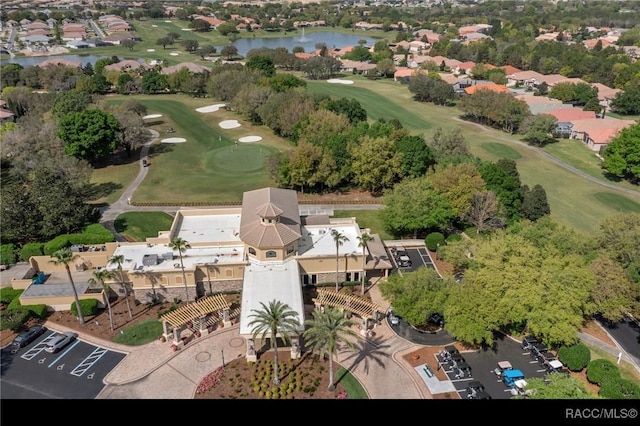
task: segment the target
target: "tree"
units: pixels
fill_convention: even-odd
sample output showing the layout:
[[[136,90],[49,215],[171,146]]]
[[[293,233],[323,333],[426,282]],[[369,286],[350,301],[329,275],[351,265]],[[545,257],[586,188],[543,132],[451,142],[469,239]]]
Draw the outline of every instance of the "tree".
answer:
[[[380,194],[386,189],[393,187],[401,179],[403,158],[401,154],[395,150],[394,141],[389,137],[372,137],[367,135],[360,138],[359,144],[353,144],[349,149],[352,159],[351,169],[353,174],[353,181],[359,188],[369,191],[374,194]]]
[[[329,355],[329,390],[335,390],[333,364],[333,359],[337,352],[339,343],[343,343],[353,350],[355,346],[350,338],[357,337],[357,334],[350,328],[355,324],[346,317],[346,313],[335,308],[328,307],[323,310],[316,308],[313,313],[313,318],[304,322],[307,327],[303,335],[306,340],[313,349],[318,351],[320,356]]]
[[[385,229],[398,238],[409,234],[416,238],[420,232],[431,230],[443,230],[451,225],[455,215],[448,200],[430,185],[427,178],[406,179],[398,184],[384,195],[384,208],[379,212]]]
[[[334,229],[331,234],[335,243],[336,249],[336,292],[340,291],[339,290],[339,248],[344,242],[349,241],[349,238],[345,235]]]
[[[60,119],[59,124],[58,136],[63,142],[66,154],[80,159],[84,159],[91,162],[106,157],[114,151],[117,145],[117,138],[121,129],[119,124],[115,117],[111,114],[98,109],[90,109],[80,112],[75,112],[67,114]]]
[[[535,114],[537,115],[530,116],[525,119],[520,130],[524,135],[523,139],[533,145],[539,147],[551,142],[554,141],[553,134],[557,124],[557,118],[549,114]]]
[[[228,60],[231,60],[238,54],[238,50],[236,46],[232,45],[225,45],[221,50],[220,54]]]
[[[627,313],[634,311],[638,294],[637,289],[631,281],[623,268],[613,260],[603,254],[591,262],[590,267],[594,274],[596,281],[596,285],[592,291],[591,296],[598,312],[606,319],[614,323],[616,323],[624,319]]]
[[[339,99],[331,99],[323,100],[320,104],[325,108],[337,114],[343,115],[348,118],[349,122],[352,124],[356,124],[360,122],[367,122],[367,113],[358,100],[354,99],[355,98],[350,99],[343,97]]]
[[[453,212],[458,218],[463,219],[471,205],[471,201],[474,195],[485,190],[485,183],[480,174],[475,164],[471,163],[449,164],[437,165],[434,171],[427,174],[429,181],[433,188],[442,194],[449,202]]]
[[[132,51],[135,45],[136,45],[136,41],[132,39],[125,39],[120,42],[120,45]]]
[[[363,258],[362,265],[362,274],[361,281],[362,279],[361,295],[365,295],[366,272],[365,265],[366,267],[367,247],[368,242],[373,241],[375,238],[366,232],[361,234],[361,235],[357,237],[359,241],[359,246],[362,247],[362,254]]]
[[[612,139],[602,152],[604,160],[602,166],[606,171],[615,176],[629,180],[634,183],[640,181],[640,122],[629,127],[622,129],[617,136]]]
[[[69,90],[57,93],[51,110],[54,115],[59,118],[67,114],[74,112],[83,112],[93,101],[91,94],[75,90]]]
[[[70,248],[66,247],[55,252],[51,255],[52,259],[51,258],[50,262],[56,265],[64,265],[73,292],[75,303],[77,310],[78,314],[78,318],[81,325],[84,325],[85,322],[79,300],[77,290],[72,277],[70,269],[69,264],[74,262],[77,258],[81,257],[79,255],[72,252]]]
[[[293,311],[288,305],[274,299],[270,301],[268,306],[261,302],[262,309],[253,309],[250,318],[255,318],[247,325],[251,328],[254,340],[259,333],[263,341],[268,334],[271,343],[271,347],[274,351],[274,374],[273,382],[275,386],[280,385],[277,338],[280,337],[286,344],[290,339],[290,333],[297,333],[300,326],[297,312]]]
[[[635,115],[640,114],[640,85],[635,84],[625,89],[624,91],[617,93],[611,104],[612,109],[616,112],[623,115]]]
[[[89,278],[88,283],[92,285],[99,284],[103,290],[105,294],[108,311],[111,332],[112,331],[113,333],[114,329],[112,310],[110,299],[110,286],[104,282],[105,280],[111,278],[112,274],[108,270],[104,269],[95,270],[91,278]]]
[[[273,61],[271,57],[260,55],[252,55],[246,62],[245,66],[250,69],[256,70],[262,75],[266,77],[273,77],[276,73],[276,69]]]
[[[457,128],[453,130],[447,131],[440,128],[436,128],[428,145],[432,151],[437,163],[441,163],[448,159],[452,159],[464,157],[468,157],[470,153],[467,143],[460,129]]]
[[[182,274],[183,281],[185,289],[185,295],[187,304],[190,304],[190,301],[188,289],[186,277],[183,261],[183,254],[191,247],[188,242],[180,237],[175,237],[170,241],[169,246],[172,250],[177,250],[179,255]]]
[[[172,38],[166,37],[162,37],[156,41],[156,45],[159,45],[163,47],[165,50],[167,45],[171,45],[175,42],[174,41]]]
[[[207,57],[211,56],[217,52],[217,48],[215,46],[207,45],[199,48],[197,52],[201,57],[203,60]]]
[[[117,265],[118,274],[122,288],[127,307],[129,316],[130,320],[133,318],[129,298],[128,286],[125,284],[122,266],[125,261],[124,255],[116,255],[111,257],[108,261],[108,265]]]
[[[190,53],[194,53],[199,47],[199,43],[197,40],[193,39],[187,39],[182,41],[182,44],[186,51]]]
[[[194,19],[189,25],[194,31],[199,32],[206,32],[210,31],[211,27],[211,24],[201,19]]]
[[[524,399],[539,400],[565,400],[588,399],[595,399],[596,395],[591,394],[587,389],[583,382],[569,375],[555,373],[546,375],[545,378],[532,377],[527,379],[527,393]]]
[[[163,91],[169,87],[166,75],[160,73],[154,69],[144,74],[142,78],[141,88],[144,94],[151,94]]]
[[[466,222],[474,226],[478,235],[490,229],[500,228],[505,225],[504,221],[501,217],[501,206],[496,196],[495,191],[491,191],[479,192],[473,195],[470,201],[470,208],[464,213],[463,218]]]
[[[535,222],[542,217],[550,214],[551,213],[547,198],[546,192],[542,186],[537,183],[530,191],[527,185],[523,186],[523,190],[522,213],[525,218]]]
[[[435,164],[434,154],[422,136],[412,135],[406,135],[396,142],[397,151],[402,155],[402,164],[403,177],[417,178],[423,176],[431,166]]]

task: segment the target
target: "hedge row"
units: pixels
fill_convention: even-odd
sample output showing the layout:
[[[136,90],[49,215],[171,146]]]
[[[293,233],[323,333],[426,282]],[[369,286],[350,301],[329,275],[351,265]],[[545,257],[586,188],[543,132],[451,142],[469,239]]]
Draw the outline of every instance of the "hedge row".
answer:
[[[44,255],[50,255],[63,248],[78,244],[81,245],[93,245],[102,244],[115,241],[115,238],[112,233],[100,224],[92,224],[85,228],[82,233],[68,234],[60,235],[44,244]]]
[[[97,315],[98,311],[98,303],[97,299],[84,299],[79,301],[80,307],[83,317],[89,316],[93,316]],[[77,317],[78,313],[77,307],[75,302],[71,302],[70,313]]]
[[[599,385],[600,389],[598,395],[603,398],[610,399],[640,399],[640,387],[631,381],[621,378],[619,367],[614,363],[605,359],[597,359],[590,362],[587,368],[587,378],[589,382]]]

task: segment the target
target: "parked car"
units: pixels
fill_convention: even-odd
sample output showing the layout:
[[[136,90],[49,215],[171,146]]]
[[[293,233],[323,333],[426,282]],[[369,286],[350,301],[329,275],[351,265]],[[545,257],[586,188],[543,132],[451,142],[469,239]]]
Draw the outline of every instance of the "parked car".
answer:
[[[528,336],[522,339],[522,349],[525,350],[529,350],[531,349],[533,345],[538,344],[539,342],[537,338],[533,336]]]
[[[544,352],[539,354],[536,358],[540,366],[544,366],[549,362],[554,361],[556,358],[554,354],[550,352]]]
[[[62,334],[58,334],[53,337],[47,342],[47,346],[44,350],[50,353],[56,353],[58,352],[69,344],[76,339],[77,335],[72,332],[66,332]]]
[[[445,326],[444,325],[444,317],[442,314],[438,313],[434,313],[428,317],[428,322],[435,324],[441,327]]]
[[[389,315],[389,323],[390,321],[391,325],[395,325],[394,326],[399,324],[399,317],[391,313]]]
[[[504,375],[505,372],[514,369],[509,361],[499,361],[498,364],[497,368],[494,369],[494,373],[500,378]]]
[[[540,344],[534,344],[530,350],[530,355],[533,359],[537,359],[541,354],[548,352],[548,348],[544,345]]]
[[[17,335],[13,341],[13,345],[21,348],[26,346],[32,342],[38,337],[45,333],[47,328],[41,325],[35,325],[21,332]]]
[[[398,259],[398,266],[401,267],[411,267],[412,265],[412,263],[410,257],[406,255],[400,255]]]
[[[489,395],[485,390],[484,386],[481,382],[477,381],[472,381],[468,383],[466,390],[467,392],[467,399],[492,399]]]

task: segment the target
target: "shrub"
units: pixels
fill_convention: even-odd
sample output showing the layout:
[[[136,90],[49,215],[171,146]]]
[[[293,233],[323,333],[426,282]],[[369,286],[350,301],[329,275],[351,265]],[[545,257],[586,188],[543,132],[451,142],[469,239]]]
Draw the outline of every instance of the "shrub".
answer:
[[[445,245],[446,241],[444,236],[443,234],[438,232],[434,232],[427,235],[425,239],[425,244],[427,248],[431,251],[436,251],[438,247],[438,245]]]
[[[69,234],[64,234],[58,236],[44,244],[44,251],[45,255],[51,255],[57,251],[63,248],[70,247],[72,244],[69,239]]]
[[[42,319],[46,317],[48,313],[48,310],[47,305],[43,304],[37,304],[35,305],[23,305],[24,308],[30,311],[32,316]]]
[[[10,310],[6,310],[0,317],[0,329],[4,330],[6,329],[10,329],[15,332],[18,332],[23,325],[23,324],[27,322],[31,316],[31,312],[29,310],[21,307],[14,309]]]
[[[22,306],[18,297],[16,297],[8,304],[7,309],[8,310],[14,310],[22,307]]]
[[[39,242],[34,243],[28,243],[24,245],[20,251],[20,259],[24,261],[28,261],[32,256],[40,256],[44,254],[44,244]]]
[[[462,236],[459,234],[452,234],[448,236],[446,240],[447,243],[453,242],[460,241],[462,240]]]
[[[16,299],[22,294],[23,290],[19,289],[14,289],[11,287],[3,287],[5,288],[0,288],[0,302],[9,304],[12,300]]]
[[[581,343],[579,343],[574,345],[561,347],[558,351],[558,359],[567,366],[568,369],[572,371],[580,371],[588,365],[590,361],[590,351],[588,347]]]
[[[610,379],[615,379],[620,377],[619,369],[617,365],[610,361],[605,359],[597,359],[590,362],[587,367],[587,378],[589,382],[597,384],[601,386],[606,381]]]
[[[95,299],[86,299],[78,301],[79,302],[83,316],[93,316],[97,315],[98,311],[98,301]],[[75,301],[71,303],[70,312],[73,315],[77,317],[78,313]]]
[[[600,397],[608,399],[640,399],[640,387],[634,383],[630,381],[618,377],[605,380],[598,393]]]
[[[10,265],[16,263],[16,247],[12,244],[2,244],[0,247],[0,264]]]

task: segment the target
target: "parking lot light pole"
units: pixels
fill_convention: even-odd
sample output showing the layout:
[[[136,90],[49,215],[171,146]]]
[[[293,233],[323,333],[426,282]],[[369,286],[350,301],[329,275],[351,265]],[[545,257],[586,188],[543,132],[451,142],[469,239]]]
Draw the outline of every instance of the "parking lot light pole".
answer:
[[[222,365],[223,369],[225,367],[224,354],[223,349],[221,349],[221,353]]]

